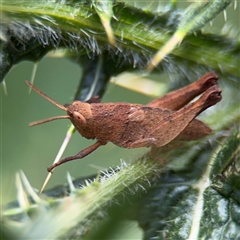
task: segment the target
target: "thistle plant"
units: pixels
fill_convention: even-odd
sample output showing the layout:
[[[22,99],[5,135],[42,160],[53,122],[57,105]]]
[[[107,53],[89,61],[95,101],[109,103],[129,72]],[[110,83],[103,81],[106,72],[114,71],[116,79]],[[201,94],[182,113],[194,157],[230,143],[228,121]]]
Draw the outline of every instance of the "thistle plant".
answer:
[[[159,150],[159,157],[166,161],[165,165],[157,162],[147,153],[128,162],[122,160],[118,167],[109,166],[107,170],[86,178],[81,178],[73,181],[69,173],[67,185],[55,187],[38,195],[31,180],[27,180],[24,169],[16,174],[17,200],[2,206],[2,224],[1,229],[3,239],[116,239],[123,227],[122,222],[128,220],[136,221],[140,227],[144,239],[240,239],[239,215],[240,207],[240,175],[239,171],[240,157],[240,141],[239,128],[240,110],[239,101],[240,79],[239,64],[240,48],[238,27],[227,23],[222,26],[222,34],[207,33],[202,29],[218,16],[225,16],[228,10],[238,11],[237,1],[212,1],[200,3],[192,3],[186,8],[181,8],[177,2],[173,1],[164,6],[160,3],[148,2],[143,7],[131,2],[109,1],[17,1],[13,0],[1,2],[1,43],[0,81],[8,87],[8,75],[13,66],[25,60],[40,62],[44,56],[54,50],[65,49],[61,57],[70,59],[82,67],[82,77],[73,99],[82,101],[94,95],[104,96],[111,78],[126,71],[138,70],[141,74],[150,78],[164,73],[167,80],[162,82],[163,89],[174,89],[195,80],[208,71],[213,70],[219,75],[223,93],[223,100],[204,115],[203,119],[213,130],[212,135],[201,140],[164,147]],[[36,67],[33,72],[33,79],[36,72]],[[3,162],[11,160],[2,158]],[[7,187],[13,188],[13,183]]]

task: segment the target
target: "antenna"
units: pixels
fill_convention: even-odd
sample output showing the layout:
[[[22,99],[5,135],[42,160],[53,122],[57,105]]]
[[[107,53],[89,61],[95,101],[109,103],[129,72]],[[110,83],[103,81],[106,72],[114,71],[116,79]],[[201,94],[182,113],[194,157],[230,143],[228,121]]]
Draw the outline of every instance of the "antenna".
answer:
[[[52,103],[59,108],[67,112],[67,108],[57,102],[48,96],[28,81],[25,82],[36,92],[47,100]],[[30,122],[30,126],[34,126],[49,122],[54,120],[63,119],[70,119],[70,116],[66,115],[64,116],[59,116],[53,117],[46,119],[38,121],[31,123]]]
[[[47,100],[52,103],[59,108],[65,111],[67,111],[67,108],[57,102],[45,94],[40,90],[37,88],[32,84],[28,81],[25,82],[36,92]]]
[[[46,119],[33,122],[28,125],[32,127],[33,126],[34,126],[49,122],[54,120],[63,119],[70,119],[70,116],[66,115],[67,116],[59,116],[53,117]]]

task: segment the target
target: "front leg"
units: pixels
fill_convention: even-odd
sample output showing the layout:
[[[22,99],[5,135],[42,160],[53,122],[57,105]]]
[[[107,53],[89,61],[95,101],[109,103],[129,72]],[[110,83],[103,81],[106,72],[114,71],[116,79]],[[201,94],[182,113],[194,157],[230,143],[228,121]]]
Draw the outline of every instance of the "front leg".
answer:
[[[150,107],[155,107],[166,108],[170,110],[178,110],[184,106],[196,97],[205,91],[212,86],[217,84],[218,76],[213,72],[211,72],[206,74],[199,79],[195,82],[185,87],[169,93],[162,97],[158,98],[146,105]]]
[[[81,151],[77,154],[76,155],[67,157],[57,162],[51,166],[47,168],[48,172],[52,172],[53,169],[62,164],[66,162],[75,160],[84,158],[84,157],[88,155],[94,151],[99,147],[106,144],[108,142],[104,142],[98,141],[92,145]]]

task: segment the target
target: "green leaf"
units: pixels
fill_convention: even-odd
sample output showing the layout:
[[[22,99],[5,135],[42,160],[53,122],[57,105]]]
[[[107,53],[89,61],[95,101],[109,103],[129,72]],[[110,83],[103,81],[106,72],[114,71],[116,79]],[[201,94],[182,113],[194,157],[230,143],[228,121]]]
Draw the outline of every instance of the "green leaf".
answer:
[[[233,135],[228,138],[221,149],[218,153],[215,161],[212,167],[212,171],[211,175],[212,185],[216,190],[226,198],[231,199],[239,204],[240,204],[240,147],[240,138],[239,131],[236,131]]]
[[[0,47],[3,58],[0,63],[1,81],[15,63],[25,60],[38,61],[49,51],[59,48],[67,48],[73,50],[70,55],[88,54],[89,57],[96,54],[101,54],[106,51],[119,66],[125,66],[129,69],[133,69],[137,68],[144,69],[151,61],[153,54],[164,46],[176,30],[181,18],[185,15],[185,12],[175,9],[168,11],[155,14],[146,10],[139,9],[117,1],[112,6],[106,5],[113,13],[115,17],[111,19],[111,28],[114,34],[116,43],[116,47],[111,46],[99,16],[99,12],[88,2],[82,1],[78,2],[72,1],[67,1],[54,3],[51,1],[46,0],[42,1],[22,1],[20,6],[17,1],[3,1],[2,6],[2,26]],[[196,71],[199,69],[214,69],[222,74],[234,77],[239,79],[239,59],[240,47],[239,40],[231,39],[226,36],[216,36],[216,35],[197,32],[197,34],[190,34],[184,39],[184,43],[172,51],[168,57],[159,65],[159,69],[168,72],[174,71],[185,76],[190,67]],[[200,19],[203,19],[205,15],[201,15]],[[210,20],[209,15],[206,19]],[[107,15],[111,17],[112,13]],[[204,24],[201,20],[201,26]]]
[[[239,140],[239,132],[233,131],[231,135],[221,143],[222,145],[219,150],[216,142],[214,145],[207,143],[199,149],[189,149],[181,156],[178,152],[172,154],[183,158],[186,156],[192,160],[191,164],[185,164],[185,167],[177,171],[170,171],[159,180],[158,184],[151,189],[141,202],[137,219],[139,219],[140,225],[144,230],[145,234],[145,239],[155,238],[164,240],[166,235],[171,239],[239,239],[240,221],[239,191],[240,187],[239,180],[239,170],[232,166],[238,166],[239,162]],[[226,193],[226,185],[233,191]],[[224,168],[224,173],[228,172],[228,176],[221,174]],[[219,179],[224,180],[225,184],[220,184]],[[213,153],[213,149],[219,153]]]
[[[218,14],[221,12],[230,4],[231,0],[220,1],[212,1],[200,3],[194,3],[189,6],[182,18],[176,31],[169,41],[153,56],[152,62],[148,66],[148,70],[152,70],[154,66],[158,65],[176,46],[181,44],[181,43],[187,34],[195,31],[202,28]]]

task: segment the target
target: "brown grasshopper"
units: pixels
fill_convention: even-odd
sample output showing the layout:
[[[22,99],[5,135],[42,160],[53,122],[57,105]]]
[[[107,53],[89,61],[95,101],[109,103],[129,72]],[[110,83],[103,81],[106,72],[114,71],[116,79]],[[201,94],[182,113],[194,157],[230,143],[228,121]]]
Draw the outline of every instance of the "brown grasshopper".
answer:
[[[211,133],[211,129],[202,122],[194,118],[208,108],[214,105],[221,100],[221,91],[217,85],[218,76],[211,71],[203,76],[195,82],[185,87],[167,94],[154,100],[147,105],[133,104],[121,102],[111,103],[99,103],[99,98],[93,98],[86,102],[75,101],[66,108],[43,93],[26,80],[26,83],[42,96],[61,109],[67,112],[67,116],[60,116],[54,117],[44,120],[33,122],[30,126],[36,125],[59,119],[69,119],[81,135],[88,139],[97,139],[96,143],[81,151],[76,155],[67,157],[50,166],[47,171],[51,172],[56,167],[66,162],[83,158],[94,151],[101,146],[111,142],[120,147],[127,148],[154,147],[153,148],[164,146],[175,139],[180,140],[195,140],[205,136]],[[200,94],[202,94],[195,102],[188,103]]]

